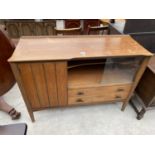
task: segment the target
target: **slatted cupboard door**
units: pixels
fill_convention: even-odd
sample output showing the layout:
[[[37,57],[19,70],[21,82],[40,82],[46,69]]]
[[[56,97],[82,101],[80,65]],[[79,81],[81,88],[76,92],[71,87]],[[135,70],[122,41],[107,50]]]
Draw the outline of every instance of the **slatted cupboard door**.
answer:
[[[18,63],[17,65],[21,79],[21,82],[23,86],[25,92],[29,102],[33,110],[57,106],[59,106],[57,94],[56,74],[56,65],[55,63],[47,62],[42,63],[40,62],[36,62],[32,63]]]

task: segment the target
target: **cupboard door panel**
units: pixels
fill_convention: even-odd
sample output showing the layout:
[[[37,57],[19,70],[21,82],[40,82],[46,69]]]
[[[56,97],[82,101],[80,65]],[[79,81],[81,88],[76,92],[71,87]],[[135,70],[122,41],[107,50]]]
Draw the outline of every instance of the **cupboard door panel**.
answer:
[[[56,65],[56,72],[57,84],[57,88],[58,98],[59,104],[60,106],[64,106],[67,105],[68,100],[67,97],[68,96],[67,89],[67,62],[63,62],[65,61],[61,62],[57,62]]]
[[[33,109],[37,110],[38,109],[58,106],[57,90],[56,81],[55,63],[40,63],[34,62],[36,63],[20,63],[19,62],[18,67],[20,71],[20,75],[22,79],[23,86],[25,89],[26,94],[28,98]]]
[[[31,65],[26,63],[21,63],[17,65],[19,66],[18,67],[20,75],[22,80],[22,84],[24,89],[29,102],[32,108],[33,109],[37,109],[41,107],[40,104],[40,103],[37,92],[35,82],[34,84],[34,80],[32,72]]]
[[[47,82],[47,86],[49,98],[50,104],[52,107],[58,106],[57,90],[56,81],[56,76],[55,67],[55,63],[44,63],[45,74]]]
[[[49,107],[49,101],[48,94],[47,85],[48,85],[46,80],[44,68],[42,63],[31,63],[32,71],[33,76],[36,87],[40,102],[41,106],[41,107],[46,108],[44,107]]]

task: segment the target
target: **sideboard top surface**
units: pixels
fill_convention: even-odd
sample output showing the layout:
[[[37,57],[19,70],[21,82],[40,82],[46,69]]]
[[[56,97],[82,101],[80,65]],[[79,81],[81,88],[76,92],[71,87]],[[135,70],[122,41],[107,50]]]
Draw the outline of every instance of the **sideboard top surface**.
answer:
[[[88,35],[90,36],[53,36],[49,37],[49,36],[27,37],[22,37],[19,42],[13,54],[9,60],[11,62],[33,61],[39,61],[54,60],[52,61],[61,60],[79,59],[88,58],[110,57],[127,56],[151,56],[153,55],[135,41],[128,35],[112,35],[96,36],[92,36]]]

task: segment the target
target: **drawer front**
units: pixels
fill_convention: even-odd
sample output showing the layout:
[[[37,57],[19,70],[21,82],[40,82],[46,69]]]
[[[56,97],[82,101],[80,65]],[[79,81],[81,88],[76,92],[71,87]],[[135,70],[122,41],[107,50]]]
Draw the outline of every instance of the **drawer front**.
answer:
[[[93,88],[89,88],[75,89],[70,89],[68,92],[68,103],[71,104],[91,103],[99,102],[110,101],[117,100],[121,100],[126,99],[127,95],[128,96],[131,86],[132,85],[120,85],[118,86],[105,86]]]
[[[124,99],[126,98],[123,98],[123,96],[118,95],[120,96],[107,97],[103,96],[99,96],[85,97],[71,97],[68,99],[69,103],[68,101],[69,105],[71,105],[86,104],[90,103],[88,104],[98,103],[112,101],[119,101]]]

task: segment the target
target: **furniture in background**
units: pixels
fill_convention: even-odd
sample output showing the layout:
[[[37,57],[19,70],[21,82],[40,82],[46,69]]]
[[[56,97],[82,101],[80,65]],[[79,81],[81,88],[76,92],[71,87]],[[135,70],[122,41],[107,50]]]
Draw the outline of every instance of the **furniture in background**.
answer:
[[[113,102],[122,101],[123,103],[122,110],[124,110],[147,65],[152,54],[150,53],[136,42],[129,36],[109,36],[111,35],[103,36],[86,36],[82,36],[48,37],[22,37],[14,53],[9,60],[13,71],[22,94],[32,121],[34,121],[33,111],[49,108],[58,107],[64,107],[78,105]]]
[[[84,34],[88,34],[88,26],[100,26],[101,25],[101,21],[97,19],[87,19],[85,20],[84,21],[84,27],[83,28]]]
[[[2,20],[2,22],[5,26],[5,28],[8,32],[10,38],[11,38],[17,42],[20,37],[23,36],[29,36],[48,35],[55,35],[54,27],[55,28],[56,26],[56,29],[60,30],[57,23],[61,23],[58,21],[64,21],[62,22],[61,22],[62,26],[61,27],[62,31],[64,29],[77,28],[81,27],[82,31],[82,34],[88,34],[88,26],[98,26],[103,25],[107,22],[104,22],[98,19],[73,19],[55,20],[50,20],[44,19],[40,20],[28,19],[14,19],[10,20]]]
[[[54,33],[54,28],[56,25],[56,20],[41,20],[25,19],[21,19],[19,20],[16,19],[12,20],[4,20],[4,22],[6,29],[8,32],[10,38],[18,39],[19,38],[22,36],[30,36],[47,35],[53,35]]]
[[[88,26],[88,35],[93,34],[95,34],[98,35],[96,34],[101,35],[106,34],[110,34],[110,30],[108,25],[106,26]]]
[[[81,27],[81,20],[79,19],[65,19],[65,26],[66,30],[68,28],[74,28]]]
[[[146,111],[151,109],[155,107],[155,56],[153,57],[152,57],[147,68],[144,73],[136,89],[135,94],[132,98],[131,101],[131,103],[133,107],[137,114],[137,118],[138,120],[142,119]],[[140,111],[138,109],[135,104],[135,102],[136,102],[140,103],[141,107],[142,107]]]
[[[88,34],[88,26],[100,26],[101,22],[100,20],[96,19],[75,19],[77,20],[73,19],[68,19],[70,20],[64,20],[65,22],[65,28],[72,28],[81,27],[82,29],[82,34]]]
[[[23,123],[18,123],[20,124],[14,124],[4,125],[0,125],[0,135],[26,135],[27,133],[27,124]]]
[[[81,27],[77,27],[79,28],[71,28],[63,29],[59,29],[55,28],[55,34],[58,35],[80,35],[82,32]]]

